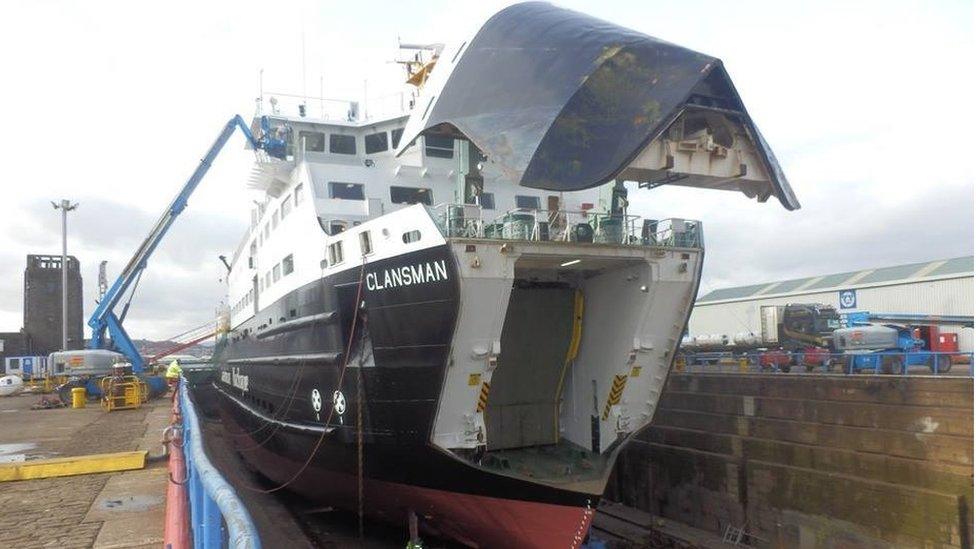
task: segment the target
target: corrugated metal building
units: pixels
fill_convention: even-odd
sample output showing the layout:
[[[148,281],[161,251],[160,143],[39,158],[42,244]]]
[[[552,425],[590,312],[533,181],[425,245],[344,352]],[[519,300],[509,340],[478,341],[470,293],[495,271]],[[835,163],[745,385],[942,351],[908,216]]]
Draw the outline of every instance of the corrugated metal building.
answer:
[[[865,311],[881,313],[896,313],[962,315],[972,316],[974,312],[974,256],[969,256],[929,262],[901,265],[714,290],[698,299],[689,322],[689,335],[718,334],[732,335],[741,332],[760,332],[760,306],[783,305],[790,303],[820,303],[832,305],[842,312]],[[969,328],[947,327],[943,331],[959,333],[960,350],[973,352],[973,330]]]

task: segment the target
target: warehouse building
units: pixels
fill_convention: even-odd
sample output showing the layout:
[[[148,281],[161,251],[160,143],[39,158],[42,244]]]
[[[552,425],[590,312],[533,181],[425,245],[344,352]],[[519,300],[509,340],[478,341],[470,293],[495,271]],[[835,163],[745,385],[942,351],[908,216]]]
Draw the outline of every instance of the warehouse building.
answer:
[[[860,311],[879,313],[897,313],[974,316],[974,257],[968,256],[943,260],[886,267],[713,290],[697,300],[689,322],[688,333],[692,335],[721,334],[731,335],[742,332],[759,333],[761,328],[760,307],[793,303],[820,303],[834,306],[842,313]],[[945,327],[942,331],[959,333],[960,351],[973,352],[973,328]]]

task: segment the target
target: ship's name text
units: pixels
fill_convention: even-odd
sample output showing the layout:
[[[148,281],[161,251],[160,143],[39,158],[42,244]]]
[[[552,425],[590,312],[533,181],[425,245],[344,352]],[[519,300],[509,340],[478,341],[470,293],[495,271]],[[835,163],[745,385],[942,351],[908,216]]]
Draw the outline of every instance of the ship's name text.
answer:
[[[239,373],[239,369],[235,367],[230,372],[226,371],[221,371],[221,381],[241,390],[247,393],[249,382],[249,376]]]
[[[446,280],[448,277],[445,259],[415,265],[386,269],[381,272],[372,272],[367,274],[365,279],[367,287],[370,291],[420,284],[424,284]]]

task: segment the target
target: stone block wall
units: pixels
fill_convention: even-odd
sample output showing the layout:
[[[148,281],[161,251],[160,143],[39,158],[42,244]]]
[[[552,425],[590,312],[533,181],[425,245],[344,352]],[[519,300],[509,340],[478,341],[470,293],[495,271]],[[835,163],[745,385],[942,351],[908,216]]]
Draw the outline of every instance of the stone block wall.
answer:
[[[721,374],[672,374],[652,424],[622,451],[607,496],[649,512],[721,534],[728,525],[748,528],[757,546],[815,548],[842,547],[971,547],[973,475],[973,380],[966,377],[931,377]]]

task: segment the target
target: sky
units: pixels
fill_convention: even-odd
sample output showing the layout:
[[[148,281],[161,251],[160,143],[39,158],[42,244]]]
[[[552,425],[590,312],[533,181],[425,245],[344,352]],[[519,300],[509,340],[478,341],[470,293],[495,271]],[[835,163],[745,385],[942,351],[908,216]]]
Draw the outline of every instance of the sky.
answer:
[[[0,99],[5,127],[0,134],[0,186],[8,191],[0,204],[0,332],[22,327],[23,273],[27,253],[60,254],[60,215],[49,203],[65,197],[81,204],[69,217],[69,252],[81,260],[87,316],[95,305],[98,263],[106,259],[111,282],[183,183],[225,123],[233,114],[253,115],[259,90],[361,100],[397,92],[403,69],[393,62],[398,42],[449,42],[461,39],[508,2],[347,2],[277,1],[139,2],[15,0],[0,5],[0,49],[3,53]],[[762,205],[736,193],[673,187],[631,192],[631,212],[654,218],[681,217],[703,221],[706,251],[701,293],[722,287],[973,254],[973,121],[974,4],[963,1],[757,1],[569,0],[557,3],[722,59],[749,111],[779,159],[803,209],[788,213],[773,199]],[[125,325],[133,337],[163,339],[212,320],[224,289],[219,254],[232,255],[246,227],[251,194],[245,185],[252,158],[238,135],[225,150],[148,266]]]

